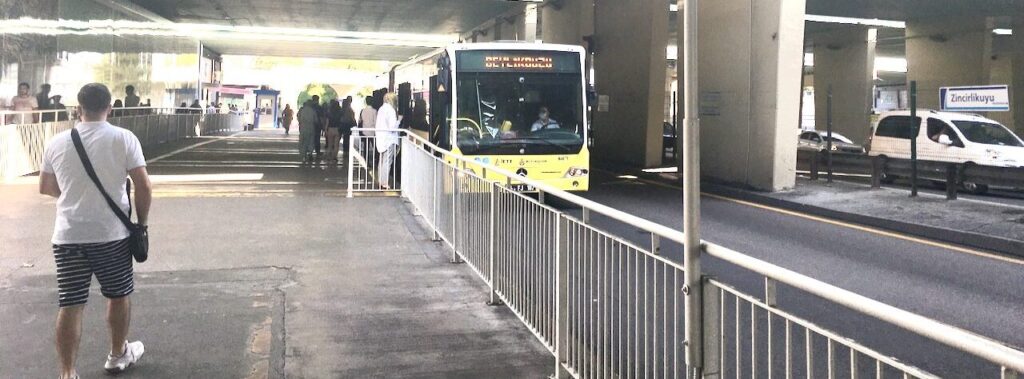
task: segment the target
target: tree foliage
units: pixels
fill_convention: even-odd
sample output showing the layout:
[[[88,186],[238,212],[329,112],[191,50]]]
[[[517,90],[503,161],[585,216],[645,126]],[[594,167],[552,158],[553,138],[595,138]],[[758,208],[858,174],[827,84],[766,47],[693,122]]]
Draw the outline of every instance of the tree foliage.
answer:
[[[300,106],[315,95],[320,96],[320,104],[326,104],[333,100],[339,98],[337,93],[330,85],[315,83],[309,83],[306,87],[298,96],[296,104]]]

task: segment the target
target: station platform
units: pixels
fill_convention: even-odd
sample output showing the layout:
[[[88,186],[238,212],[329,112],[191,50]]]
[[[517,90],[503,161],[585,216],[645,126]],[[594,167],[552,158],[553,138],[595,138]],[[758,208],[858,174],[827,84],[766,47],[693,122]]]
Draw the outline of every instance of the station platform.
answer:
[[[345,199],[344,166],[300,166],[296,136],[285,137],[282,131],[270,130],[201,138],[147,153],[156,186],[150,225],[152,250],[149,262],[137,265],[131,338],[143,340],[147,350],[139,365],[120,377],[129,378],[375,378],[542,378],[552,373],[552,356],[507,307],[487,306],[487,287],[478,281],[467,266],[448,263],[449,253],[434,241],[399,197]],[[56,310],[55,269],[49,242],[54,216],[54,200],[39,195],[31,178],[0,185],[0,241],[0,310],[0,378],[52,377],[57,373],[53,339]],[[94,281],[86,313],[78,367],[83,378],[101,377],[107,343],[103,300]]]

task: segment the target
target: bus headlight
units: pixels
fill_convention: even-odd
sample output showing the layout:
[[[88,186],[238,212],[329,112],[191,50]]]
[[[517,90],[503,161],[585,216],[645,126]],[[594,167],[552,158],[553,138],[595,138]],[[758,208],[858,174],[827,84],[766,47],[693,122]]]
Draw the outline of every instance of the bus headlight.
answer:
[[[576,167],[572,167],[568,169],[565,175],[565,178],[570,178],[587,176],[589,174],[589,170],[585,168]]]

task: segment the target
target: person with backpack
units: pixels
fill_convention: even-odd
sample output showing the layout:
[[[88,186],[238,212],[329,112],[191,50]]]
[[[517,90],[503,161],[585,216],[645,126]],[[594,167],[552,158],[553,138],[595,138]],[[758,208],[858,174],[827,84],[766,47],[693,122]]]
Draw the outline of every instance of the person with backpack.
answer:
[[[59,312],[56,325],[56,345],[61,379],[77,378],[76,363],[81,334],[83,313],[93,275],[98,280],[102,295],[108,299],[106,315],[111,344],[103,369],[112,373],[120,373],[139,361],[145,350],[141,341],[128,342],[131,313],[130,296],[134,290],[133,258],[141,262],[147,253],[139,247],[148,243],[147,223],[152,197],[152,191],[140,142],[134,133],[106,122],[112,108],[110,90],[100,83],[84,85],[78,94],[80,121],[73,129],[54,136],[45,148],[40,175],[39,193],[57,198],[56,219],[51,243],[56,265]],[[134,182],[138,224],[130,222],[132,211],[127,176]]]

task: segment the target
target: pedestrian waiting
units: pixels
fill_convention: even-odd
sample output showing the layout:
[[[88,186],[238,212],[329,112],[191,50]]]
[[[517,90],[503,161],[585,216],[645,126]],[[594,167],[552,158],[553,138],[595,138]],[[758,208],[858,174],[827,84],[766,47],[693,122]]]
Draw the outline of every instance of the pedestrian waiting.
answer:
[[[98,280],[101,294],[107,298],[107,325],[111,344],[103,369],[111,373],[120,373],[138,362],[144,353],[144,345],[141,341],[128,342],[131,313],[130,296],[134,291],[133,253],[141,262],[139,246],[143,242],[148,243],[147,221],[151,203],[152,191],[140,142],[134,133],[107,123],[107,116],[112,110],[110,93],[105,85],[94,83],[83,86],[78,95],[80,121],[73,129],[53,136],[45,149],[40,175],[39,193],[57,198],[56,220],[51,241],[56,267],[59,310],[56,325],[56,347],[61,379],[78,379],[76,364],[81,335],[83,314],[93,275]],[[130,222],[132,210],[126,177],[131,178],[135,188],[135,206],[138,216],[138,225]]]

